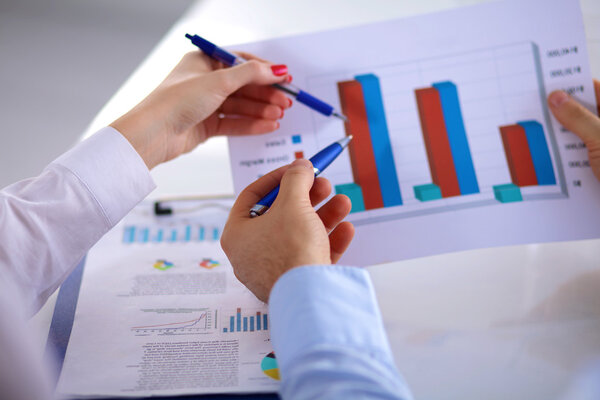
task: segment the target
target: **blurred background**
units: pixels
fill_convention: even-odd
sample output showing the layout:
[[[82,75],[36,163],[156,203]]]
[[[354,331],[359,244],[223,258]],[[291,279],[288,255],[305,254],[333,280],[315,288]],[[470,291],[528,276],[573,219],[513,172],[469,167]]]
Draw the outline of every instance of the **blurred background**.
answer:
[[[193,0],[95,0],[91,1],[71,0],[0,0],[0,188],[21,179],[36,175],[51,161],[77,142],[92,119],[191,4]]]

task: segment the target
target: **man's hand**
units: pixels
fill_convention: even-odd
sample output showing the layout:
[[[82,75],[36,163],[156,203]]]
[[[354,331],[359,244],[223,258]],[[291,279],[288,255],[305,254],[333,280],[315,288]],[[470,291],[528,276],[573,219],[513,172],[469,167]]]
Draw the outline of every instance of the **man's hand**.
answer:
[[[280,276],[290,269],[305,265],[323,265],[337,262],[349,245],[354,234],[354,226],[349,222],[341,222],[351,210],[350,199],[342,194],[333,197],[316,212],[313,207],[325,199],[331,191],[330,182],[323,178],[314,179],[312,164],[308,161],[303,159],[269,173],[250,185],[241,193],[232,209],[221,239],[221,244],[231,263],[238,279],[245,285],[261,300],[267,302],[271,289]],[[281,182],[279,194],[269,211],[263,215],[255,218],[250,218],[249,211],[252,206],[279,183]]]
[[[199,51],[195,51],[185,55],[179,63],[163,82],[139,104],[133,109],[110,125],[125,136],[142,157],[150,169],[157,165],[190,151],[199,144],[212,136],[221,135],[235,135],[260,134],[275,131],[279,126],[278,120],[283,116],[283,111],[291,106],[291,102],[283,93],[268,85],[289,80],[285,65],[272,65],[249,54],[240,54],[251,61],[231,68],[225,68]]]
[[[588,155],[591,167],[597,179],[600,180],[600,118],[584,107],[563,91],[555,91],[549,95],[548,100],[549,107],[556,118],[564,127],[577,135],[585,144],[588,150]],[[600,115],[600,82],[594,79],[594,85],[597,103],[599,107],[598,112]]]

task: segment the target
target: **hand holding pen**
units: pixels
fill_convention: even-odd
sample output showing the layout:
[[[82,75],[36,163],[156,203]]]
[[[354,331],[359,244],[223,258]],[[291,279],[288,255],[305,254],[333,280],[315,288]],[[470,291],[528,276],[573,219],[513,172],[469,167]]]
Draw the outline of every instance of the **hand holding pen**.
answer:
[[[245,285],[262,301],[267,301],[272,287],[279,277],[292,268],[307,265],[325,265],[336,263],[348,247],[354,235],[354,227],[350,222],[342,220],[350,213],[351,205],[349,198],[343,195],[335,195],[317,210],[313,208],[328,197],[332,188],[328,180],[322,177],[315,178],[313,166],[308,160],[299,159],[260,178],[242,191],[232,209],[221,239],[222,246],[234,269],[237,278]],[[251,218],[247,211],[280,182],[279,193],[269,212],[258,218]]]
[[[271,86],[284,92],[293,97],[299,102],[316,111],[326,116],[334,116],[346,122],[346,117],[342,114],[334,109],[334,107],[297,87],[289,83],[276,83]],[[229,52],[224,49],[219,47],[205,39],[197,35],[186,34],[186,37],[192,41],[192,43],[210,57],[221,62],[227,66],[232,66],[241,64],[248,61],[238,55]]]

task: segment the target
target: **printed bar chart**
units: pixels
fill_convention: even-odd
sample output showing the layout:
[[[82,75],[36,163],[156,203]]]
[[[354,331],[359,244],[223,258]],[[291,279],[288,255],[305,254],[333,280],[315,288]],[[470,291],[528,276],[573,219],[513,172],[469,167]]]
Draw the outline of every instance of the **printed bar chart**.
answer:
[[[219,227],[208,227],[201,225],[184,224],[186,225],[164,226],[155,226],[151,227],[145,226],[128,225],[123,228],[123,234],[122,243],[127,244],[164,243],[183,243],[203,241],[207,240],[214,241],[219,241],[221,233]],[[206,229],[209,229],[210,235],[206,234]]]
[[[494,186],[494,194],[496,199],[503,203],[523,200],[520,188],[529,186],[546,185],[556,185],[556,179],[548,146],[542,125],[534,120],[517,122],[517,124],[499,127],[507,163],[509,168],[512,184]]]
[[[432,85],[440,94],[441,104],[452,155],[460,189],[460,193],[464,195],[478,193],[479,189],[466,133],[456,85],[452,81],[437,82]]]
[[[348,120],[345,124],[346,135],[353,135],[353,139],[349,145],[349,151],[354,182],[361,188],[365,207],[368,210],[375,209],[383,207],[383,202],[372,143],[367,118],[367,113],[361,84],[356,80],[352,81],[339,82],[338,87],[342,111],[347,116]]]
[[[418,108],[422,132],[427,154],[432,179],[434,184],[440,188],[443,197],[450,197],[460,195],[460,190],[446,126],[444,119],[440,93],[434,87],[419,89],[415,90],[416,99]]]
[[[380,82],[377,76],[373,74],[366,74],[364,75],[358,75],[354,78],[361,84],[369,129],[380,187],[384,207],[388,207],[402,205],[402,200],[389,134],[381,91]]]
[[[354,183],[350,183],[336,186],[336,193],[349,195],[354,205],[351,212],[355,212],[380,208],[398,206],[403,204],[386,117],[379,78],[373,74],[356,75],[354,80],[338,82],[338,92],[342,109],[348,120],[345,125],[346,135],[354,135],[349,149]]]
[[[448,81],[433,83],[432,87],[414,90],[420,119],[422,133],[425,145],[434,187],[427,185],[420,185],[413,188],[417,199],[421,201],[428,201],[442,198],[479,193],[479,189],[461,110],[457,87],[453,82]],[[441,197],[436,197],[434,186],[440,189]]]
[[[504,126],[500,127],[501,135],[512,182],[515,185],[520,187],[538,185],[534,166],[526,136],[525,129],[520,125],[516,124],[514,125]]]
[[[268,331],[268,314],[258,311],[251,315],[243,315],[241,308],[237,308],[235,314],[226,317],[224,326],[222,330],[223,333],[243,332]]]

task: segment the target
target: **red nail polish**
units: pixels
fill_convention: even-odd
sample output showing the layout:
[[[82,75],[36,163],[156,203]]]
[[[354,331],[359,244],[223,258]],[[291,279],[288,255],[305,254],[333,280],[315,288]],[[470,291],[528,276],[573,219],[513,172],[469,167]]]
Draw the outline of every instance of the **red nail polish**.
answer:
[[[288,70],[287,66],[282,64],[283,65],[272,65],[271,68],[274,75],[278,76],[282,76],[287,74]]]
[[[292,100],[288,98],[287,101],[288,99],[288,107],[291,107],[293,103],[293,101]]]
[[[280,119],[284,117],[284,111],[282,108],[281,112]]]
[[[292,75],[288,75],[286,78],[286,82],[289,83],[291,83],[293,79]]]

